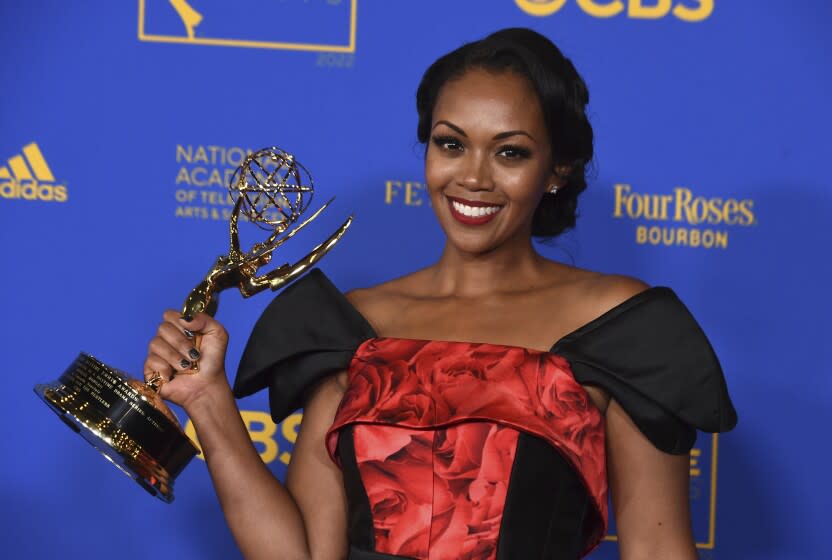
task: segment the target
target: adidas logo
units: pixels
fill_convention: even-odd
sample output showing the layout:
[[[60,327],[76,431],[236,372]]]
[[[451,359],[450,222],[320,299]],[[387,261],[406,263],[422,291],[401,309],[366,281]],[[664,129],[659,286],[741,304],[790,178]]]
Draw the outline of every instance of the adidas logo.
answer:
[[[38,146],[34,142],[24,146],[22,155],[16,155],[8,159],[8,166],[0,166],[0,198],[7,199],[17,199],[62,202],[66,202],[68,198],[68,193],[65,185],[55,185],[55,179]]]

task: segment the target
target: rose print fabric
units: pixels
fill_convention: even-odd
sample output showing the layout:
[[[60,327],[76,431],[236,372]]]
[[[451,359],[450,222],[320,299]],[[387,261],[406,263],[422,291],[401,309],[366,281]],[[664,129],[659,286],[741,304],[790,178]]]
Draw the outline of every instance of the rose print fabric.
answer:
[[[335,461],[339,430],[352,424],[356,462],[371,508],[376,552],[422,559],[495,558],[502,517],[519,433],[524,432],[539,437],[563,455],[580,476],[604,525],[592,533],[601,536],[606,530],[607,506],[603,418],[573,377],[568,363],[557,355],[514,347],[488,344],[382,338],[371,338],[359,346],[348,368],[349,385],[327,437],[327,448]]]
[[[436,430],[415,430],[368,424],[356,426],[354,434],[358,467],[370,501],[374,523],[377,551],[415,558],[448,559],[477,559],[494,557],[517,438],[516,430],[491,423],[473,422]]]
[[[367,320],[320,270],[315,268],[277,295],[256,323],[239,364],[233,390],[238,399],[268,388],[271,414],[276,423],[303,406],[321,381],[343,370],[349,371],[350,386],[327,439],[327,449],[341,461],[349,512],[350,560],[381,560],[404,557],[404,551],[426,559],[465,554],[486,557],[493,557],[493,527],[498,527],[496,560],[523,558],[573,558],[587,554],[606,530],[606,496],[602,418],[589,402],[580,385],[600,386],[618,403],[655,447],[667,453],[687,453],[695,443],[697,429],[712,433],[731,430],[738,421],[718,359],[698,323],[678,297],[669,288],[655,287],[636,295],[556,341],[549,353],[495,345],[381,339]],[[516,433],[515,446],[503,441]],[[511,464],[508,480],[503,472]]]

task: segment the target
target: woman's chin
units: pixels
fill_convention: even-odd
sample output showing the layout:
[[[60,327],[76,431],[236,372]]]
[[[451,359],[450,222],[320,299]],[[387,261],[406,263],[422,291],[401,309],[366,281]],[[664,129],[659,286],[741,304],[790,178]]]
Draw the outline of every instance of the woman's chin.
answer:
[[[484,254],[488,253],[501,246],[500,242],[491,235],[483,234],[486,232],[452,232],[449,234],[446,232],[447,245],[460,253],[474,255]]]

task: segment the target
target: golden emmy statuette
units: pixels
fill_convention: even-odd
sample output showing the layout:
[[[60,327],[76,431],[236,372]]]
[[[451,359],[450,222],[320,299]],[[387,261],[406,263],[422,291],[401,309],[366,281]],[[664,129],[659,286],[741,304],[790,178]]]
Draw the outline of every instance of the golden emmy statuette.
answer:
[[[57,381],[37,385],[34,390],[64,422],[81,435],[108,459],[150,493],[168,503],[173,501],[173,480],[199,451],[184,433],[176,417],[159,396],[160,376],[153,376],[145,382],[134,379],[82,352]],[[250,154],[236,170],[229,183],[229,190],[234,204],[230,219],[230,248],[228,254],[218,257],[206,276],[188,295],[182,308],[182,316],[190,317],[199,312],[216,314],[219,291],[236,286],[245,298],[266,289],[277,290],[300,275],[325,255],[343,235],[353,220],[351,216],[328,238],[294,264],[284,264],[259,276],[258,269],[271,261],[273,251],[317,217],[331,200],[299,224],[298,220],[310,204],[314,190],[312,180],[307,170],[285,151],[272,147]],[[238,227],[241,218],[269,232],[268,237],[245,251],[241,250]],[[199,374],[196,364],[192,371],[177,374]]]

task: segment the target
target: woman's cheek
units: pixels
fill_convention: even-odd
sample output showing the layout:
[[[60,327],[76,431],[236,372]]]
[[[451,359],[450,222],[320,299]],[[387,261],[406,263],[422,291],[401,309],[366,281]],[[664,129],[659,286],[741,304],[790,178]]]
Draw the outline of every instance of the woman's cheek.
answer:
[[[426,171],[425,175],[427,184],[431,194],[441,189],[452,182],[453,174],[453,167],[451,163],[435,157],[431,159],[430,155],[426,163]]]

